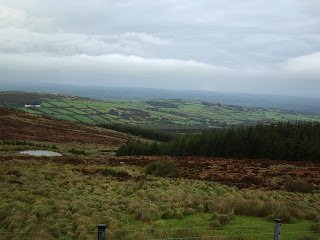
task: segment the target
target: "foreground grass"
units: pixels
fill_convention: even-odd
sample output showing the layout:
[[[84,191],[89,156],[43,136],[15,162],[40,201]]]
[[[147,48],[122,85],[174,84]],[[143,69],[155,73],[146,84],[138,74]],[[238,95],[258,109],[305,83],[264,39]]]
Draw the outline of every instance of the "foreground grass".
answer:
[[[0,239],[96,239],[97,224],[101,223],[108,224],[108,239],[148,239],[194,237],[202,237],[202,239],[212,239],[203,236],[242,235],[242,237],[223,238],[226,239],[272,239],[273,231],[273,220],[281,217],[284,221],[282,239],[306,239],[298,234],[284,233],[289,232],[311,231],[311,225],[301,223],[311,223],[319,220],[320,210],[320,192],[309,194],[244,189],[240,190],[234,187],[223,186],[216,183],[194,180],[144,176],[144,169],[132,166],[111,167],[106,164],[86,164],[75,162],[69,164],[56,157],[54,161],[47,158],[37,157],[29,159],[21,159],[1,160],[0,165],[1,172],[0,181],[0,232],[10,232],[10,234],[0,234]],[[128,179],[118,178],[114,172],[126,172],[132,177]],[[167,229],[163,230],[125,232],[120,229]],[[213,227],[209,229],[185,229],[167,230],[171,228],[198,228],[201,227]],[[104,172],[100,170],[107,168],[114,170]],[[11,232],[29,232],[14,234]],[[251,235],[265,233],[269,235]],[[245,226],[240,229],[236,226]],[[245,227],[253,225],[257,227]]]

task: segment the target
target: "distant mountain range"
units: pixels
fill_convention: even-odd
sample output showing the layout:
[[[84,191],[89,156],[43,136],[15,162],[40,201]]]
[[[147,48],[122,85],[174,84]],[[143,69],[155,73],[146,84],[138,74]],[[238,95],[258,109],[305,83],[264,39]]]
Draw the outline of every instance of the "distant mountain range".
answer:
[[[204,91],[177,91],[161,89],[139,88],[110,87],[100,86],[80,86],[56,84],[37,84],[33,83],[23,84],[16,84],[9,83],[1,85],[0,91],[28,91],[33,92],[56,93],[68,94],[76,96],[91,98],[101,100],[109,99],[134,100],[174,99],[199,100],[214,103],[219,103],[225,105],[236,105],[253,108],[277,109],[284,110],[320,114],[320,98],[285,96],[262,94],[229,93],[212,92]]]

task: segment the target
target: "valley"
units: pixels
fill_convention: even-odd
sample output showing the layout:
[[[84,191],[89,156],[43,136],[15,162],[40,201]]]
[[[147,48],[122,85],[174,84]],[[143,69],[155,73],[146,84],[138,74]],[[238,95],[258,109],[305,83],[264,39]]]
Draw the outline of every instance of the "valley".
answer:
[[[206,129],[220,127],[234,126],[240,124],[246,125],[261,122],[294,121],[320,121],[320,115],[311,114],[272,109],[249,108],[231,105],[222,105],[218,103],[211,103],[193,100],[169,99],[163,99],[143,101],[133,100],[108,100],[100,101],[91,99],[59,94],[30,93],[24,92],[2,92],[0,95],[0,105],[19,109],[34,114],[39,114],[75,122],[81,122],[89,124],[108,123],[116,123],[132,125],[139,125],[144,127],[170,131],[194,131]],[[25,107],[25,104],[37,104],[42,107]]]

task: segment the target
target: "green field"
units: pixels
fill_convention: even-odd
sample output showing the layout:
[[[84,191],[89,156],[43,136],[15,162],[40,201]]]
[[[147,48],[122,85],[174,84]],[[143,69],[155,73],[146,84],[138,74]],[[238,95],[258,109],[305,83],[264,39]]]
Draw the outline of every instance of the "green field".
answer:
[[[259,109],[247,108],[239,106],[224,105],[193,100],[165,99],[148,101],[128,100],[111,100],[101,101],[58,94],[48,94],[15,92],[10,93],[0,93],[1,99],[5,99],[0,104],[10,107],[15,107],[28,112],[33,113],[47,115],[54,117],[93,124],[108,122],[136,125],[152,126],[156,125],[161,126],[169,125],[190,127],[195,126],[199,128],[222,127],[238,124],[249,124],[259,122],[294,121],[320,121],[320,115],[316,115],[272,109]],[[22,107],[29,102],[32,97],[43,107],[39,108],[26,108]],[[6,101],[7,98],[14,99],[12,102]]]

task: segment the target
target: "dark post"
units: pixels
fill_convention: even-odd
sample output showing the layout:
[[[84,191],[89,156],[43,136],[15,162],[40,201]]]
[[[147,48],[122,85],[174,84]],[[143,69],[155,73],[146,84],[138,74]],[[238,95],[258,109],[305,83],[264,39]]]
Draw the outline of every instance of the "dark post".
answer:
[[[275,219],[275,225],[274,236],[274,240],[280,240],[281,238],[281,224],[282,220],[280,219]]]
[[[104,224],[98,224],[98,240],[106,240],[106,225]]]

